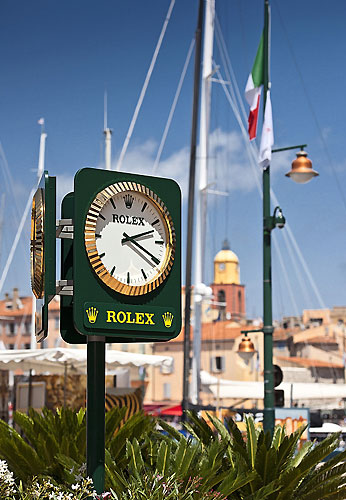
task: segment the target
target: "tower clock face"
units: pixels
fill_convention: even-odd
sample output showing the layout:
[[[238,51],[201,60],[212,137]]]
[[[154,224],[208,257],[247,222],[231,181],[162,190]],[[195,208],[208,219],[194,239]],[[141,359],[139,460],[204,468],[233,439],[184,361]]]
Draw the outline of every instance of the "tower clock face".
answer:
[[[119,182],[109,186],[99,193],[91,204],[86,218],[85,229],[85,245],[88,258],[96,274],[107,286],[120,293],[127,295],[142,295],[150,292],[162,284],[169,274],[174,261],[175,245],[175,233],[173,223],[170,215],[164,204],[156,194],[148,188],[140,184],[129,182]]]

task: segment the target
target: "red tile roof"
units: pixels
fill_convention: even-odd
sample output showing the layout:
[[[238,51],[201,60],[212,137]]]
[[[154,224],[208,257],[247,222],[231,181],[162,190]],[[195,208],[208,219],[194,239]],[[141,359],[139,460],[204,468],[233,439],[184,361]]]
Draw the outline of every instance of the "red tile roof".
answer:
[[[326,336],[318,336],[307,339],[306,341],[298,341],[295,343],[299,343],[318,344],[337,344],[337,342],[335,338]]]
[[[6,304],[12,304],[12,298],[5,300],[0,300],[0,318],[4,319],[8,317],[9,319],[14,318],[25,316],[31,316],[32,310],[32,297],[20,297],[20,302],[21,307],[14,309],[6,307]],[[59,311],[60,307],[60,302],[53,299],[49,305],[49,311]]]
[[[343,364],[334,363],[329,361],[312,359],[300,357],[296,357],[276,356],[276,360],[284,361],[305,367],[319,367],[342,369],[344,368]]]
[[[216,321],[218,322],[206,323],[202,323],[202,338],[204,341],[213,340],[228,340],[238,338],[241,334],[241,330],[250,330],[254,328],[253,326],[236,326],[230,321]],[[184,338],[184,327],[181,332],[176,338],[171,340],[170,342],[183,342]],[[191,340],[193,337],[193,328],[191,325]]]

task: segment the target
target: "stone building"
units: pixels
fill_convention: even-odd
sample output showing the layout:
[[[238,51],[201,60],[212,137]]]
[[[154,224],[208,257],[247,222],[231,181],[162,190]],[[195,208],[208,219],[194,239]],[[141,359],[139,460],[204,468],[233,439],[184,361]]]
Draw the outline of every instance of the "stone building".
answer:
[[[19,290],[14,287],[12,295],[6,293],[4,300],[0,300],[0,339],[3,343],[3,347],[7,349],[30,349],[31,343],[32,302],[33,300],[32,296],[28,296],[24,297],[19,295]],[[59,326],[60,318],[59,297],[52,300],[49,306],[49,337],[39,344],[35,344],[35,348],[63,346],[67,345],[62,340],[60,336],[60,328]]]

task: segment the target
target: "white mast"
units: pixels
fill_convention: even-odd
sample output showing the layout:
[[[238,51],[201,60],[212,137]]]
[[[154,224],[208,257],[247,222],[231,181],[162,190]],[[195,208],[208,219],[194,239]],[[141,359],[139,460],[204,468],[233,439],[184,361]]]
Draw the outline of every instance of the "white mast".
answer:
[[[38,179],[40,179],[44,171],[45,155],[45,143],[47,136],[47,135],[44,131],[44,118],[40,118],[38,122],[41,126],[40,146],[39,151],[39,159],[38,164],[37,175]]]
[[[37,173],[38,184],[44,172],[45,160],[45,144],[47,136],[44,130],[44,118],[40,118],[37,123],[41,125],[40,145],[39,150],[39,156]],[[32,305],[31,328],[31,335],[30,348],[35,350],[36,346],[35,328],[36,306],[36,300],[34,295],[32,293]]]
[[[205,20],[203,38],[203,61],[201,91],[201,105],[199,139],[199,168],[196,219],[196,240],[195,267],[194,310],[193,351],[192,374],[191,402],[195,404],[199,403],[201,358],[201,336],[202,314],[202,299],[208,292],[208,288],[203,284],[204,274],[204,258],[205,238],[206,216],[206,194],[208,178],[207,174],[208,156],[208,146],[211,88],[211,83],[213,48],[215,11],[215,0],[205,0]]]
[[[107,93],[105,90],[104,99],[104,123],[105,145],[105,166],[106,170],[111,170],[111,139],[112,131],[107,125]]]

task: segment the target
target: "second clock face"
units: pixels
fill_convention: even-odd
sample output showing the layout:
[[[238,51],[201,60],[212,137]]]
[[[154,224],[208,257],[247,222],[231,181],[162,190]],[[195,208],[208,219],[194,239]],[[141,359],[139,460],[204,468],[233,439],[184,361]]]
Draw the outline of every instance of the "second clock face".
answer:
[[[155,288],[165,279],[172,265],[172,257],[174,253],[174,229],[167,211],[162,202],[152,193],[141,192],[143,186],[137,185],[139,190],[123,190],[111,195],[108,189],[108,197],[100,202],[92,227],[91,239],[88,246],[86,233],[86,245],[89,259],[95,271],[104,282],[113,289],[129,295],[143,294]],[[97,203],[97,197],[91,207],[87,218],[86,231],[88,222],[93,216],[93,204]]]

